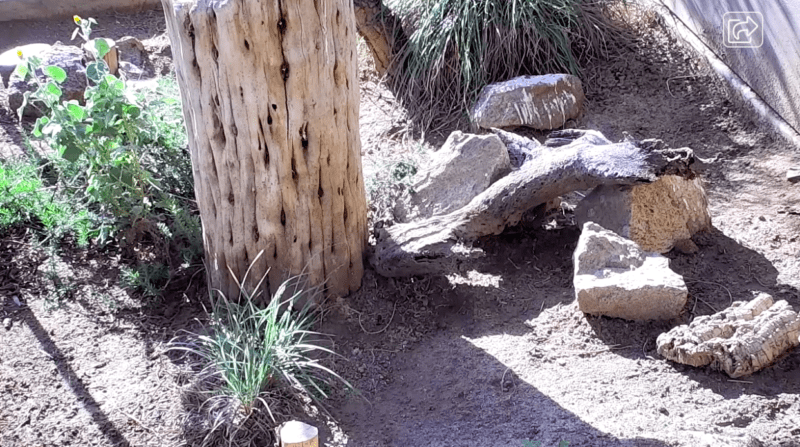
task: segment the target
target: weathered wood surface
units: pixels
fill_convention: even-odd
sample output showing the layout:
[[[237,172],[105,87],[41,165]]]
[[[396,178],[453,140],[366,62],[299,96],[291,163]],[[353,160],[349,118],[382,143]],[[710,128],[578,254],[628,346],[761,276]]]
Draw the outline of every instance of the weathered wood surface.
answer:
[[[399,23],[391,11],[383,5],[380,0],[354,0],[354,6],[357,30],[364,39],[373,57],[376,72],[381,76],[385,74],[389,68],[392,61],[393,52],[395,48],[395,40],[399,27]]]
[[[725,372],[731,377],[736,378],[752,374],[766,367],[790,350],[800,345],[800,317],[785,300],[775,302],[771,296],[763,292],[754,299],[748,302],[736,301],[728,308],[712,315],[696,317],[689,325],[681,325],[659,336],[656,343],[659,354],[673,361],[698,367],[709,365]]]
[[[456,268],[458,263],[469,257],[481,254],[469,245],[479,237],[500,234],[506,227],[516,225],[525,211],[569,192],[589,189],[602,184],[630,184],[653,181],[663,173],[685,172],[694,157],[688,149],[670,150],[649,142],[640,145],[631,141],[613,144],[597,132],[571,130],[552,133],[554,141],[547,147],[507,132],[495,130],[504,142],[522,147],[529,158],[522,167],[496,182],[461,209],[451,213],[405,224],[399,224],[380,231],[376,247],[370,257],[377,272],[387,277],[397,277],[445,272]]]
[[[238,296],[238,288],[228,271],[228,267],[240,280],[262,249],[264,253],[255,263],[244,286],[251,290],[269,270],[267,292],[276,290],[283,279],[303,272],[314,285],[325,283],[329,294],[344,295],[360,287],[366,238],[366,203],[360,156],[359,118],[359,89],[356,71],[356,30],[352,2],[344,0],[284,0],[265,2],[250,0],[162,0],[182,96],[194,173],[196,194],[202,219],[207,269],[210,285],[228,296]]]

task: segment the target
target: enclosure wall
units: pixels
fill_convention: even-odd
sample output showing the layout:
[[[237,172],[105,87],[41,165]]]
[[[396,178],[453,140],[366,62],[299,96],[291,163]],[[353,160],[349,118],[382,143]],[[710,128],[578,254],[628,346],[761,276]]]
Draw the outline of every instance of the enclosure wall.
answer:
[[[672,11],[770,106],[796,130],[800,130],[800,2],[795,0],[660,0]],[[763,44],[757,48],[732,48],[725,45],[723,32],[725,13],[742,12],[758,12],[763,18]],[[757,34],[754,43],[759,43]],[[762,29],[756,29],[755,33],[759,33]]]

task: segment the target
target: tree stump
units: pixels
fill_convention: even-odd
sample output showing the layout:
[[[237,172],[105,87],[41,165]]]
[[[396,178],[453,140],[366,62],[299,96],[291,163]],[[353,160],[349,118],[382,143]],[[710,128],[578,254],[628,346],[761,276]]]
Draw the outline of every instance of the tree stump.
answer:
[[[250,293],[268,271],[266,292],[274,293],[284,279],[303,273],[311,285],[325,285],[328,295],[345,295],[359,288],[363,272],[363,254],[366,244],[366,200],[360,156],[359,118],[359,89],[356,71],[356,30],[352,2],[343,0],[281,0],[266,2],[251,0],[162,0],[182,97],[194,175],[196,196],[203,224],[203,236],[209,285],[231,299],[240,293],[236,277]]]

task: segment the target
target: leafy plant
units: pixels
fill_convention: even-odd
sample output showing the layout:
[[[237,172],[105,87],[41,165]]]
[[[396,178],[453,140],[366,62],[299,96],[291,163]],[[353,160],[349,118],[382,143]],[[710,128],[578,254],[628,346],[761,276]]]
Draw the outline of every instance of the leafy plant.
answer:
[[[314,353],[335,354],[313,339],[318,333],[309,330],[313,322],[313,316],[308,305],[316,293],[315,289],[305,290],[301,288],[302,281],[298,276],[283,283],[265,308],[260,308],[252,298],[257,295],[258,287],[249,293],[242,289],[237,301],[230,300],[221,294],[215,299],[212,292],[212,310],[209,316],[210,324],[206,335],[192,334],[197,343],[174,344],[173,349],[183,350],[198,355],[206,365],[203,372],[219,379],[219,387],[210,399],[233,403],[234,407],[249,416],[260,402],[274,421],[273,413],[264,396],[272,390],[282,389],[312,397],[316,395],[326,397],[331,379],[335,379],[352,388],[343,378],[314,359]],[[299,311],[293,312],[294,304],[303,301],[307,304]]]
[[[96,57],[86,68],[87,87],[84,93],[85,105],[75,101],[62,101],[61,87],[68,75],[59,67],[43,65],[40,59],[17,54],[22,58],[16,73],[36,87],[25,95],[19,116],[26,107],[38,107],[43,114],[33,126],[32,137],[44,139],[54,151],[49,162],[53,184],[69,195],[73,202],[95,215],[93,233],[101,244],[115,239],[133,261],[125,277],[129,286],[141,290],[145,296],[157,296],[169,277],[177,272],[200,266],[199,259],[203,250],[200,223],[194,198],[192,172],[178,89],[174,76],[161,78],[155,85],[134,90],[123,80],[111,74],[104,58],[114,41],[101,38],[90,39],[95,20],[74,17],[77,29],[72,37],[80,36]],[[141,244],[151,244],[156,248],[149,250],[137,250]],[[140,259],[136,253],[148,253],[147,259]]]

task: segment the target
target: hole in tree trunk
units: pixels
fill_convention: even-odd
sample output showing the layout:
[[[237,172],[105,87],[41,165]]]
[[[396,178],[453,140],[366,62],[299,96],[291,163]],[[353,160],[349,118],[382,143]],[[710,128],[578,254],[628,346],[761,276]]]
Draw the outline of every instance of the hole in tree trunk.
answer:
[[[273,110],[277,110],[277,106],[276,104],[272,104],[271,106]]]
[[[257,226],[255,225],[254,225],[252,230],[253,232],[253,237],[256,243],[257,242],[258,242],[260,238],[260,234]]]
[[[273,120],[272,119],[271,114],[268,114],[267,121],[268,125],[272,125]]]
[[[247,51],[248,50],[249,52],[250,48],[250,44],[249,41],[245,39],[244,41],[244,45]]]
[[[282,209],[280,219],[282,226],[285,226],[286,224],[286,217],[284,209]]]
[[[304,123],[304,125],[300,128],[299,132],[301,140],[301,144],[304,150],[308,150],[308,135],[307,133],[308,123]]]
[[[289,76],[289,64],[286,62],[284,62],[281,67],[281,72],[282,78],[284,82],[288,80]]]
[[[292,178],[296,183],[298,180],[298,174],[296,168],[296,164],[295,159],[293,156],[291,160],[291,166]]]

